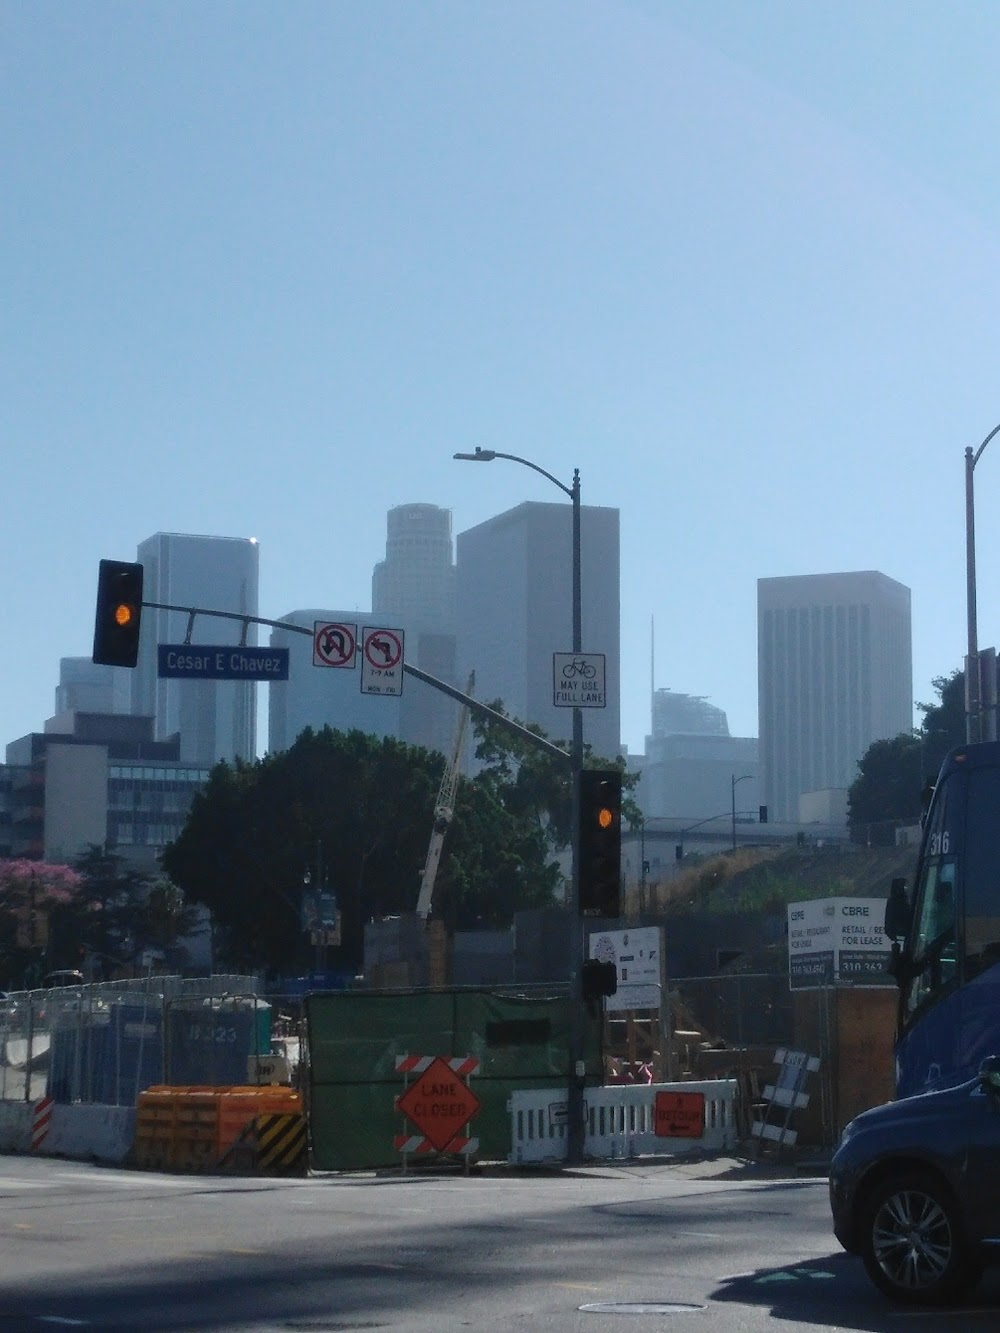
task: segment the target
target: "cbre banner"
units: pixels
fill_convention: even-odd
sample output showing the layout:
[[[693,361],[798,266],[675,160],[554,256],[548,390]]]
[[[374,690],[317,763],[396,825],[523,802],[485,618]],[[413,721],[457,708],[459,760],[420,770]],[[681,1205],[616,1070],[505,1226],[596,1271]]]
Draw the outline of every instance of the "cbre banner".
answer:
[[[289,678],[289,650],[285,648],[269,648],[227,645],[182,644],[178,645],[162,644],[158,646],[158,674],[159,678],[232,680],[245,681],[283,681]]]

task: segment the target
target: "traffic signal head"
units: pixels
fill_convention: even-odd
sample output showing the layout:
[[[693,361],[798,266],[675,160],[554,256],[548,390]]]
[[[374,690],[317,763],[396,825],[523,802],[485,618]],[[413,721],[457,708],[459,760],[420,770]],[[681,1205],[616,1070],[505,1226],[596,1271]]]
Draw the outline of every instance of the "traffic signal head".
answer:
[[[617,967],[613,961],[602,961],[595,959],[587,959],[582,966],[582,990],[583,998],[588,1001],[604,997],[613,996],[617,991]]]
[[[579,909],[582,914],[609,917],[620,917],[621,818],[622,780],[619,770],[584,769],[579,776]]]
[[[103,560],[100,562],[93,653],[93,662],[116,666],[135,667],[137,660],[143,588],[143,568],[142,564]]]

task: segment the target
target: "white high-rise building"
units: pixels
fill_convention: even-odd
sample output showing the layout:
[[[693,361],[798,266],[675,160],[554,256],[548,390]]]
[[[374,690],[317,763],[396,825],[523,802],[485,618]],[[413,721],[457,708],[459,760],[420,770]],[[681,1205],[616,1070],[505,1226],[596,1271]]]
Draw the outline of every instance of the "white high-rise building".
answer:
[[[408,625],[440,633],[452,633],[454,624],[455,571],[452,544],[452,516],[450,511],[430,504],[414,503],[394,507],[387,514],[386,558],[374,567],[372,581],[372,609],[378,615],[395,615]]]
[[[808,793],[850,787],[858,774],[857,764],[873,742],[910,731],[913,723],[910,589],[878,571],[758,579],[758,676],[760,748],[764,800],[775,820],[798,821],[800,797]]]
[[[270,645],[289,648],[289,680],[269,683],[268,748],[273,754],[289,748],[307,726],[317,731],[328,725],[334,730],[345,731],[356,729],[374,736],[399,736],[401,698],[363,694],[360,690],[360,654],[354,668],[313,666],[313,636],[274,627],[271,632]],[[384,628],[382,617],[376,618],[369,612],[303,609],[290,612],[279,618],[284,622],[305,628],[312,632],[316,622],[354,626],[360,643],[365,626]],[[404,681],[404,697],[412,682]]]
[[[185,612],[148,609],[143,612],[139,656],[132,683],[132,713],[154,716],[157,740],[179,732],[181,761],[205,767],[220,760],[251,759],[256,755],[256,682],[162,679],[157,676],[157,645],[184,643],[189,620]],[[137,558],[144,567],[144,601],[257,616],[258,612],[258,543],[250,539],[159,533],[139,544]],[[243,626],[238,620],[197,616],[190,641],[202,644],[240,644]],[[245,643],[257,645],[256,625],[248,625]]]
[[[553,653],[572,651],[572,510],[569,504],[527,502],[457,535],[457,621],[459,677],[462,682],[471,668],[476,672],[476,697],[486,702],[501,698],[507,711],[523,722],[539,724],[553,740],[568,740],[572,733],[572,710],[553,704]],[[581,507],[582,650],[606,655],[606,709],[583,709],[584,738],[597,755],[613,760],[620,754],[620,647],[619,512],[611,507]]]
[[[376,624],[405,630],[405,660],[448,684],[456,685],[455,604],[455,573],[451,511],[423,502],[397,506],[387,513],[386,557],[372,571],[372,613]],[[445,694],[410,676],[404,678],[404,690],[399,716],[399,737],[405,742],[450,754],[455,732],[458,705]]]

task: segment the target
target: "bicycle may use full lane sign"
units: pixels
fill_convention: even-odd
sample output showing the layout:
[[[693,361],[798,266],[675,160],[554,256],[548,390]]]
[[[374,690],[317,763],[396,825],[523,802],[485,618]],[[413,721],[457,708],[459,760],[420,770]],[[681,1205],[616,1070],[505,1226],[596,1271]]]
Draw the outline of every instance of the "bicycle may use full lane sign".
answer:
[[[553,653],[553,706],[601,708],[606,707],[605,655],[590,653]]]

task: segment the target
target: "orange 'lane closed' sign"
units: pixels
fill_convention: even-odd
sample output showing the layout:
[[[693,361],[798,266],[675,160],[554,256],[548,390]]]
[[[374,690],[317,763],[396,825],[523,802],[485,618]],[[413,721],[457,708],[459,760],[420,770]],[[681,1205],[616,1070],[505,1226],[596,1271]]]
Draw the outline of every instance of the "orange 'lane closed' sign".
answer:
[[[447,1062],[439,1057],[434,1060],[428,1068],[404,1093],[398,1100],[398,1107],[438,1151],[444,1151],[451,1142],[480,1107],[479,1100],[462,1079],[452,1071]]]
[[[701,1092],[658,1091],[655,1096],[654,1117],[654,1131],[656,1136],[662,1137],[703,1138],[705,1119],[705,1094]]]

